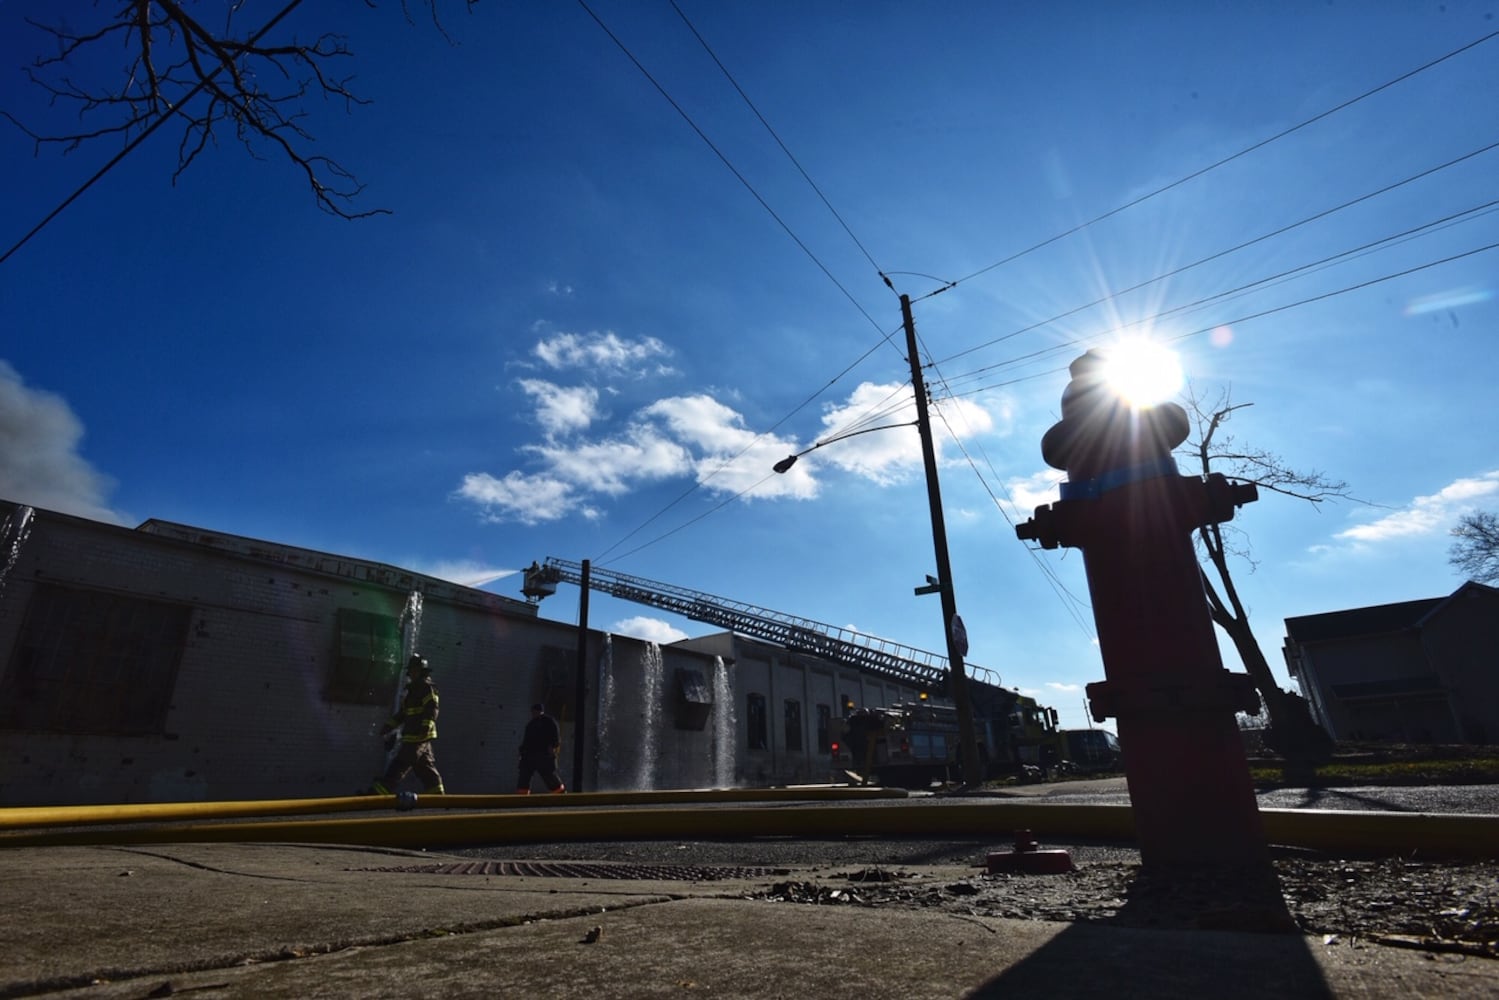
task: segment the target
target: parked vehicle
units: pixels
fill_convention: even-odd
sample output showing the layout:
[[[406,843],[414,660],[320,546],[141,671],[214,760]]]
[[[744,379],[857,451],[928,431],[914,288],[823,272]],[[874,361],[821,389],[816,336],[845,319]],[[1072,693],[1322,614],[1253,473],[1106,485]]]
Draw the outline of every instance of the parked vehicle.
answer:
[[[958,714],[955,707],[923,701],[859,710],[834,723],[831,750],[835,781],[846,778],[897,787],[922,788],[939,781],[961,780]],[[1065,759],[1056,727],[1056,712],[1017,692],[1004,690],[1005,697],[990,705],[976,706],[975,719],[984,779],[1012,776],[1025,780],[1044,780],[1065,770]]]
[[[1113,733],[1100,729],[1069,729],[1060,731],[1066,750],[1066,756],[1074,773],[1116,772],[1122,770],[1123,764],[1121,744]]]

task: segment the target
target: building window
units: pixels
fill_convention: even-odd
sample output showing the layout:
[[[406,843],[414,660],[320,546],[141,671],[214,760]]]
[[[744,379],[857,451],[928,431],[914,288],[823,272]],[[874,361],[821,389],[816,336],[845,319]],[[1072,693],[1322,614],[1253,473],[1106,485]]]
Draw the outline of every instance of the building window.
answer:
[[[822,753],[830,753],[830,731],[831,707],[825,704],[817,704],[815,708],[816,712],[817,736],[817,752]]]
[[[389,704],[393,702],[400,674],[402,646],[398,618],[340,607],[337,617],[337,645],[332,672],[325,691],[327,700],[360,704]]]
[[[842,706],[842,714],[845,716],[853,712],[856,706],[853,700],[849,697],[847,693],[841,695],[840,702]]]
[[[788,699],[784,703],[784,746],[789,751],[801,751],[803,747],[801,708],[800,700]]]
[[[768,729],[766,700],[763,695],[751,693],[747,695],[746,714],[746,730],[749,750],[763,750],[767,748]]]
[[[108,593],[41,584],[33,592],[0,693],[0,729],[125,736],[152,735],[163,731],[193,609],[189,606]]]

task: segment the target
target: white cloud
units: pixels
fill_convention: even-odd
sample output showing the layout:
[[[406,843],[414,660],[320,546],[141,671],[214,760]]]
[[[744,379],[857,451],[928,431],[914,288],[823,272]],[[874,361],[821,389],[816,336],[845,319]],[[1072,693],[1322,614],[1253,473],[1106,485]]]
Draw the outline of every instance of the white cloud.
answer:
[[[787,455],[803,451],[793,439],[750,431],[739,412],[709,393],[659,398],[636,411],[622,428],[606,436],[587,436],[599,421],[599,393],[591,388],[568,388],[547,380],[525,379],[516,384],[538,404],[537,417],[545,439],[518,447],[534,461],[534,469],[512,471],[499,478],[483,471],[468,474],[455,495],[480,505],[486,520],[540,524],[576,514],[601,516],[589,498],[624,496],[650,483],[689,476],[712,494],[759,499],[810,499],[819,496],[818,461],[802,461],[780,476],[772,468]],[[823,466],[857,474],[881,485],[899,481],[921,468],[920,442],[914,428],[898,426],[915,418],[908,385],[863,383],[844,402],[826,407],[822,422],[832,436],[851,427],[897,425],[890,430],[844,438],[818,454]],[[584,336],[563,333],[537,346],[536,355],[558,369],[591,361],[621,365],[668,353],[654,338],[629,345],[613,334]],[[985,409],[975,404],[949,400],[943,407],[954,432],[965,435],[989,432],[995,424]]]
[[[610,629],[611,633],[655,642],[659,644],[667,644],[688,638],[688,633],[682,631],[661,620],[642,615],[617,621]]]
[[[653,336],[635,340],[628,340],[611,331],[582,334],[559,333],[537,342],[532,353],[550,368],[557,370],[580,368],[600,369],[638,374],[671,372],[670,366],[663,364],[647,367],[652,358],[669,358],[672,352],[663,342]]]
[[[520,389],[537,402],[536,415],[538,422],[549,437],[587,430],[598,413],[599,392],[588,386],[564,387],[540,379],[524,379],[519,382]]]
[[[844,402],[825,406],[822,417],[823,433],[820,439],[831,443],[817,451],[817,460],[884,486],[902,482],[922,469],[921,441],[914,425],[917,413],[909,384],[865,382],[855,388]],[[961,440],[993,432],[995,424],[989,411],[971,400],[948,398],[930,410],[934,427],[934,446],[940,461],[944,446],[954,434]]]
[[[576,511],[589,515],[587,506],[576,494],[569,484],[553,477],[542,475],[531,476],[513,470],[500,480],[486,473],[472,473],[465,476],[455,496],[477,503],[484,511],[484,519],[501,522],[512,520],[528,525],[558,520]]]
[[[689,454],[682,446],[662,436],[652,428],[639,426],[630,429],[627,436],[604,441],[569,445],[530,446],[527,450],[542,457],[551,475],[576,487],[612,496],[623,495],[639,483],[687,474],[692,466]]]
[[[1084,690],[1084,685],[1075,683],[1047,682],[1044,686],[1054,691],[1070,693]]]
[[[127,523],[124,517],[110,508],[105,497],[114,485],[112,480],[98,471],[76,451],[85,429],[63,397],[43,390],[28,388],[11,365],[0,359],[0,498],[41,508],[116,524]]]
[[[1336,538],[1358,543],[1375,544],[1396,539],[1442,533],[1448,530],[1460,515],[1472,510],[1476,505],[1473,501],[1499,495],[1499,469],[1475,477],[1459,479],[1431,495],[1416,497],[1408,506],[1368,523],[1352,527],[1336,534]]]
[[[1060,483],[1066,477],[1064,472],[1049,469],[1034,473],[1027,477],[1012,478],[1005,482],[1005,490],[1009,499],[1000,501],[1009,517],[1015,524],[1032,518],[1037,507],[1056,503],[1060,498]]]

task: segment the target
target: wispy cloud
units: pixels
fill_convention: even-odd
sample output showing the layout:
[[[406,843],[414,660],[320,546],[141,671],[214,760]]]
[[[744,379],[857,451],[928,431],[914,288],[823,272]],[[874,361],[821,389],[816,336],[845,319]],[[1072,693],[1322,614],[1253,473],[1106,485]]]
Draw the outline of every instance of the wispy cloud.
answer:
[[[513,470],[500,479],[485,473],[473,473],[465,476],[455,496],[479,504],[484,520],[497,522],[516,521],[526,526],[558,520],[577,511],[591,517],[597,513],[584,502],[571,485],[559,479],[542,475],[527,475]]]
[[[127,523],[125,518],[107,505],[107,495],[114,483],[76,452],[84,433],[83,425],[62,396],[26,386],[20,374],[8,363],[0,359],[0,498],[33,506],[115,524]]]
[[[1397,539],[1447,532],[1459,516],[1478,507],[1477,501],[1499,497],[1499,469],[1474,477],[1458,479],[1434,494],[1417,497],[1405,507],[1371,522],[1354,526],[1336,534],[1337,539],[1367,544],[1376,544]]]
[[[653,336],[634,340],[621,337],[613,331],[581,333],[560,332],[537,342],[532,351],[533,355],[548,367],[557,370],[585,368],[593,372],[608,371],[641,374],[662,374],[672,370],[665,362],[654,360],[669,358],[672,353],[665,343]]]

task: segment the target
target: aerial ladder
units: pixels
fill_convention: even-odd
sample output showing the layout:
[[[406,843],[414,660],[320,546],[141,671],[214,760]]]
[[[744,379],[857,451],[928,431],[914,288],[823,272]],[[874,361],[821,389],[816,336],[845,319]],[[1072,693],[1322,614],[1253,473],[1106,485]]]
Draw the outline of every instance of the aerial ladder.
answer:
[[[799,652],[856,668],[921,689],[946,693],[948,681],[946,657],[852,630],[660,582],[590,566],[587,581],[589,589],[660,609]],[[524,571],[522,593],[532,604],[554,593],[559,582],[584,585],[583,565],[549,556],[543,564],[534,563]],[[969,662],[965,665],[983,688],[999,689],[999,675]],[[970,696],[980,696],[980,691],[970,691]]]

